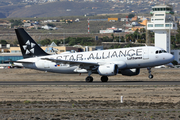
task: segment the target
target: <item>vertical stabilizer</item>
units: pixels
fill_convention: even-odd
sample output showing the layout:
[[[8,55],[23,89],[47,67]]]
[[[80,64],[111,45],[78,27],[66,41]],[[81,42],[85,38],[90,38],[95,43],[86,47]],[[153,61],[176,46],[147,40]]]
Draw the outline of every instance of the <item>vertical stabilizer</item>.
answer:
[[[23,57],[24,58],[28,58],[38,56],[42,56],[49,55],[43,50],[42,49],[30,36],[23,28],[17,28],[19,29],[15,29],[15,30],[19,43]]]

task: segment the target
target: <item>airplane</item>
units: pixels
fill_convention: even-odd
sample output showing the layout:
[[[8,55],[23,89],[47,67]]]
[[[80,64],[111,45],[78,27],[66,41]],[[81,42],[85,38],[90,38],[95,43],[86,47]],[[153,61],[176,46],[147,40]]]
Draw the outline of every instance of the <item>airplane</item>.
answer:
[[[152,67],[170,63],[170,62],[174,60],[174,56],[161,48],[152,46],[134,47],[114,49],[102,50],[82,52],[70,53],[72,52],[66,52],[59,54],[52,55],[48,54],[44,51],[41,48],[30,36],[23,28],[15,29],[16,34],[19,42],[22,54],[24,59],[18,60],[14,63],[17,66],[44,71],[51,72],[71,74],[74,73],[87,73],[88,75],[85,80],[87,82],[93,82],[93,78],[90,74],[100,74],[102,82],[108,82],[108,76],[112,76],[120,74],[127,76],[134,76],[140,74],[140,68],[148,68],[149,76],[147,76],[151,79],[154,77],[151,73],[151,69]]]

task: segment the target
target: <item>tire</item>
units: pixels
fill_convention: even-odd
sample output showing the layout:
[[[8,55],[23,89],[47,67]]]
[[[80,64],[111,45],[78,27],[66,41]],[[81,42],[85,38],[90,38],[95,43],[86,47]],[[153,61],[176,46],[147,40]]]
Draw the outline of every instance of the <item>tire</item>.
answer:
[[[87,77],[86,78],[86,82],[93,82],[93,77],[89,76]]]
[[[101,78],[101,82],[107,82],[108,81],[108,77],[106,76],[102,76]]]
[[[153,77],[153,75],[151,73],[148,77],[150,78],[148,79],[152,79]]]

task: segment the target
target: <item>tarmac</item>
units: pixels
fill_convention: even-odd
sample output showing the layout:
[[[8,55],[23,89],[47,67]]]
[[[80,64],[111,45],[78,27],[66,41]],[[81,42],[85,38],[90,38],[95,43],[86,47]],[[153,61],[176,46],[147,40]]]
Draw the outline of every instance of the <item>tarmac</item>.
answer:
[[[113,81],[105,82],[97,81],[93,82],[77,81],[0,81],[0,85],[92,85],[90,86],[95,85],[117,85],[115,86],[120,85],[147,85],[145,86],[150,85],[169,85],[167,86],[172,85],[180,85],[180,81]]]

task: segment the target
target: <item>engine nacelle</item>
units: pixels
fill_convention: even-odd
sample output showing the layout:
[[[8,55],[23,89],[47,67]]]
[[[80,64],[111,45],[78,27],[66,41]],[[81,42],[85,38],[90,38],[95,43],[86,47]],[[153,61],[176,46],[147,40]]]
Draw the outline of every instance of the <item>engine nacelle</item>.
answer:
[[[97,72],[102,76],[112,76],[117,74],[118,72],[118,66],[115,64],[106,64],[104,65],[100,65],[98,68]]]
[[[138,68],[134,69],[128,69],[122,70],[119,72],[123,75],[128,76],[134,76],[139,74],[140,73],[140,69]]]

